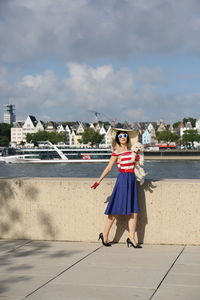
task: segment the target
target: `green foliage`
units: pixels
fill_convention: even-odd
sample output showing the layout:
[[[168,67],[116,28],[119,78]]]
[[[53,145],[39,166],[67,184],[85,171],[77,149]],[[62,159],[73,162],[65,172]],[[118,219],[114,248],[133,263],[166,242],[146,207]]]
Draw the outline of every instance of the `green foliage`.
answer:
[[[97,132],[92,128],[86,128],[83,133],[81,139],[79,139],[79,142],[84,144],[88,144],[88,142],[92,146],[96,144],[98,144],[102,142],[104,138],[104,135],[102,135]]]
[[[64,133],[50,132],[44,131],[40,131],[36,133],[30,134],[29,132],[26,137],[26,141],[29,143],[32,142],[30,143],[36,144],[40,141],[49,141],[53,143],[54,144],[56,144],[60,142],[66,142],[66,135]]]
[[[191,122],[192,127],[195,127],[196,122],[196,118],[194,118],[188,117],[190,118],[185,118],[184,117],[183,122],[185,126],[188,121]]]
[[[9,124],[4,123],[0,123],[0,136],[5,136],[9,138],[10,138],[10,133],[11,125]]]
[[[159,132],[156,133],[156,137],[159,142],[167,142],[165,143],[177,142],[179,138],[179,137],[180,136],[175,133],[170,132],[172,131],[166,130],[165,131]]]
[[[0,146],[4,147],[8,147],[9,145],[9,139],[5,136],[0,136]]]
[[[62,124],[64,127],[68,125],[69,126],[73,126],[79,123],[76,121],[65,121],[67,122],[62,122]]]
[[[4,123],[0,123],[0,146],[7,147],[9,145],[10,139],[10,133],[11,125],[9,124]]]
[[[194,148],[194,142],[200,142],[200,134],[198,134],[197,130],[187,130],[185,131],[184,132],[184,133],[182,137],[182,140],[183,144],[187,145],[191,143],[193,148]]]
[[[110,126],[110,122],[106,121],[101,123],[105,126]]]
[[[181,121],[178,121],[173,124],[173,128],[178,128],[181,123]]]

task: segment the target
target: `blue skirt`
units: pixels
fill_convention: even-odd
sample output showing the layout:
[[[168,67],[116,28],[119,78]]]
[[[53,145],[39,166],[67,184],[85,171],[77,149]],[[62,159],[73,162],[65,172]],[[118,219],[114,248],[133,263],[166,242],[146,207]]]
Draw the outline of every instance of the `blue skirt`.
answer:
[[[139,211],[138,198],[138,190],[136,178],[134,173],[119,173],[111,196],[110,197],[109,202],[105,211],[106,216],[107,215],[128,215],[134,213],[138,213]]]

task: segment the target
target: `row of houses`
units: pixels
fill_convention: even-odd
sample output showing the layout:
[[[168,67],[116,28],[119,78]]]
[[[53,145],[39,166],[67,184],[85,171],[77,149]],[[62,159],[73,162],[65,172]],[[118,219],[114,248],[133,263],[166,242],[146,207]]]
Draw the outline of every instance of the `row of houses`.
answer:
[[[172,125],[166,125],[163,120],[160,120],[160,124],[151,122],[153,123],[146,124],[146,128],[143,128],[142,133],[142,144],[155,144],[159,142],[156,139],[156,132],[159,132],[167,130],[172,131],[170,132],[175,133],[181,137],[187,129],[188,130],[197,130],[197,131],[200,135],[200,119],[197,119],[195,125],[195,127],[193,127],[190,121],[186,122],[185,126],[182,122],[178,125],[179,126],[175,128],[174,129]]]
[[[82,134],[86,128],[90,127],[97,131],[104,136],[103,145],[107,146],[111,145],[111,125],[102,122],[96,123],[69,122],[68,124],[57,122],[50,121],[46,123],[42,121],[38,121],[34,116],[29,115],[23,123],[19,121],[14,123],[11,129],[11,146],[14,147],[18,146],[21,144],[26,142],[26,135],[29,133],[36,133],[44,130],[48,132],[65,133],[66,137],[66,144],[73,146],[79,146],[80,144],[78,140],[80,139]]]
[[[69,122],[63,123],[59,122],[57,123],[52,121],[45,123],[43,121],[39,121],[33,116],[29,115],[24,122],[15,122],[11,130],[11,146],[15,147],[20,145],[22,142],[25,143],[27,133],[35,133],[43,130],[51,132],[65,133],[66,137],[66,144],[73,146],[79,146],[80,144],[78,140],[80,139],[82,134],[86,128],[90,127],[104,136],[102,146],[107,147],[111,146],[111,125],[107,122],[88,123],[78,122]],[[186,124],[180,123],[177,128],[173,128],[173,126],[165,124],[163,120],[161,120],[158,122],[137,122],[129,124],[127,123],[119,124],[121,123],[116,124],[116,127],[121,128],[131,128],[139,132],[140,140],[142,144],[152,145],[157,143],[156,136],[156,132],[160,132],[165,130],[169,130],[176,133],[181,136],[183,135],[185,130],[192,129],[196,129],[200,134],[200,118],[196,122],[195,127],[192,127],[191,123],[187,122]]]

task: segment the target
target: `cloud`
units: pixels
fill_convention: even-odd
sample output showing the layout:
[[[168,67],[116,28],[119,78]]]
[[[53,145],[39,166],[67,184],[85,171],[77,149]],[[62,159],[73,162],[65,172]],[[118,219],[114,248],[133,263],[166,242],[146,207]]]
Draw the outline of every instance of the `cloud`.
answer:
[[[200,55],[200,43],[199,39],[200,21],[199,13],[200,9],[200,3],[195,0],[184,0],[180,1],[168,0],[143,0],[139,1],[129,0],[124,1],[112,0],[108,1],[90,0],[46,0],[40,1],[39,6],[37,1],[18,0],[0,1],[0,16],[1,20],[0,35],[1,44],[0,59],[3,63],[22,64],[26,64],[40,59],[53,58],[68,61],[88,62],[92,59],[104,59],[112,57],[119,59],[124,60],[135,55],[148,54],[174,54],[179,53]]]
[[[53,70],[46,70],[41,73],[33,75],[25,75],[11,83],[8,79],[8,72],[4,67],[0,71],[0,99],[2,103],[8,103],[9,96],[16,107],[17,119],[25,119],[28,114],[33,114],[39,119],[66,120],[70,121],[75,120],[89,121],[94,119],[88,111],[92,109],[101,113],[100,118],[106,120],[103,114],[119,121],[154,121],[162,118],[167,121],[175,121],[189,115],[194,116],[194,107],[197,114],[200,108],[200,94],[178,95],[161,95],[159,91],[159,86],[163,86],[162,79],[160,85],[157,79],[157,72],[154,68],[150,69],[142,68],[142,74],[140,68],[134,72],[126,68],[117,69],[111,64],[95,67],[85,64],[80,64],[76,62],[71,62],[67,64],[66,76],[62,79],[57,76]],[[145,70],[147,70],[147,75],[154,74],[154,80],[150,77],[146,76]],[[158,74],[163,74],[162,70],[158,70]]]
[[[138,75],[138,80],[140,80],[145,83],[161,84],[166,84],[167,80],[164,75],[164,74],[160,68],[155,68],[151,69],[145,66],[143,66],[139,68]]]
[[[77,104],[86,106],[89,109],[106,109],[108,105],[112,105],[116,106],[121,104],[120,103],[126,102],[130,98],[134,91],[135,86],[132,72],[127,69],[123,68],[118,71],[114,70],[112,65],[105,65],[100,67],[94,68],[90,66],[86,65],[82,65],[75,63],[68,63],[69,71],[69,78],[65,79],[66,86],[75,96],[77,100]]]
[[[72,62],[68,64],[68,73],[70,74],[63,79],[61,79],[51,70],[46,70],[40,74],[23,76],[20,80],[16,81],[10,88],[8,95],[13,94],[14,96],[14,104],[16,104],[16,109],[21,118],[26,111],[29,114],[50,115],[55,119],[82,119],[88,110],[100,110],[104,112],[112,111],[112,107],[115,107],[116,112],[119,112],[122,104],[128,103],[133,94],[135,88],[135,84],[132,72],[125,68],[119,70],[115,70],[112,65],[105,65],[95,68],[88,65]],[[3,81],[5,86],[10,85],[6,78],[2,75]],[[2,74],[6,75],[5,70]],[[0,90],[0,98],[2,99],[1,94]]]
[[[144,108],[137,108],[136,104],[135,106],[136,106],[135,108],[127,109],[125,112],[126,119],[136,121],[141,121],[141,122],[143,121],[150,120],[148,114],[147,115]],[[139,107],[139,104],[138,105]]]

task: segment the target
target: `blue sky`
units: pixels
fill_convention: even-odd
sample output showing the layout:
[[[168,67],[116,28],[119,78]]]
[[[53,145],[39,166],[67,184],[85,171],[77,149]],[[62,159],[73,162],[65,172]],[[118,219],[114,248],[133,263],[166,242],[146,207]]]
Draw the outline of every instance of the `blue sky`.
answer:
[[[183,0],[179,1],[165,0],[55,0],[1,0],[0,5],[0,101],[1,107],[0,122],[3,118],[3,104],[10,103],[15,104],[17,119],[24,120],[30,113],[40,120],[70,121],[75,120],[93,122],[95,117],[87,110],[94,110],[102,113],[100,119],[105,120],[105,114],[119,121],[156,121],[163,118],[165,122],[174,122],[185,117],[191,117],[200,118],[200,43],[199,39],[200,27],[200,2],[196,0]]]

